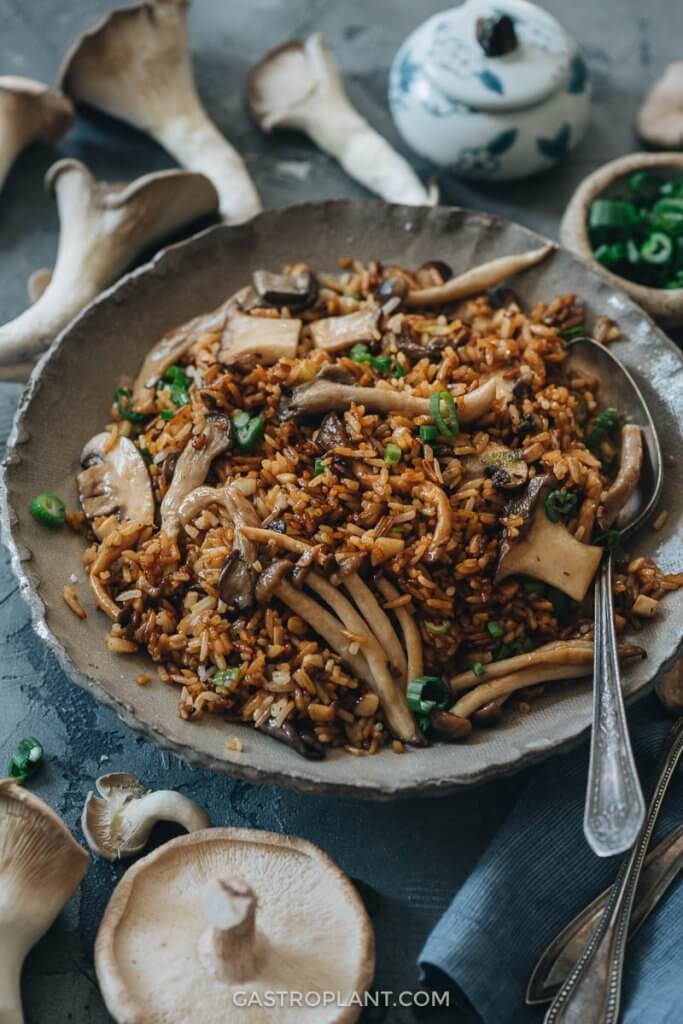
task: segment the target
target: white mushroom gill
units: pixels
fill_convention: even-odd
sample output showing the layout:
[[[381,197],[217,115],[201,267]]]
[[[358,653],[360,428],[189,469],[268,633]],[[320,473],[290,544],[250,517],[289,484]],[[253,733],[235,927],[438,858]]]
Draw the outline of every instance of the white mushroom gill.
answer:
[[[61,160],[51,167],[45,183],[55,193],[60,221],[60,235],[56,263],[52,277],[34,304],[18,317],[0,328],[0,379],[23,379],[27,368],[49,345],[57,334],[87,304],[121,275],[140,252],[161,240],[180,227],[216,210],[217,196],[211,183],[201,175],[178,171],[167,171],[146,175],[127,185],[112,185],[96,182],[85,165],[75,160]]]
[[[219,196],[221,214],[228,223],[238,223],[248,220],[261,210],[261,205],[256,189],[240,155],[209,118],[196,90],[190,56],[186,13],[188,0],[149,0],[143,3],[111,12],[106,18],[81,36],[66,55],[60,73],[60,83],[63,90],[77,102],[88,104],[149,134],[186,168],[206,175],[214,184]]]
[[[412,205],[434,205],[438,198],[435,190],[427,191],[408,163],[353,107],[345,91],[340,71],[320,35],[316,33],[304,41],[292,40],[271,50],[249,73],[248,100],[251,113],[264,131],[269,132],[274,128],[290,128],[304,132],[320,149],[334,157],[349,175],[387,201]]]
[[[0,190],[15,159],[24,148],[36,140],[53,143],[59,141],[72,125],[74,118],[74,111],[70,100],[59,91],[34,80],[13,76],[0,77]]]

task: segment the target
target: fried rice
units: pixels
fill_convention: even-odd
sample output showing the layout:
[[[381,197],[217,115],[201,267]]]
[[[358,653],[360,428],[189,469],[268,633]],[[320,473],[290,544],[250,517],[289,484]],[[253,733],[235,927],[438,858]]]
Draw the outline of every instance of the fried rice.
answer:
[[[178,715],[189,722],[217,714],[228,722],[250,723],[312,757],[337,747],[361,757],[390,744],[396,752],[433,734],[459,738],[511,709],[526,711],[542,688],[537,679],[477,708],[464,725],[440,727],[460,689],[475,691],[499,663],[528,658],[555,642],[577,640],[590,668],[593,626],[590,596],[577,600],[537,577],[500,574],[503,551],[525,539],[530,525],[518,508],[536,479],[547,517],[589,550],[616,542],[605,515],[607,497],[619,470],[620,430],[595,431],[602,407],[598,380],[565,369],[568,336],[583,330],[584,312],[576,297],[566,294],[526,311],[513,293],[498,288],[467,300],[416,309],[402,302],[407,290],[443,283],[450,272],[438,262],[413,273],[402,268],[344,260],[335,274],[316,273],[304,265],[286,267],[283,280],[306,280],[311,290],[303,309],[248,287],[222,309],[171,333],[186,345],[169,369],[117,392],[104,447],[111,453],[128,438],[146,464],[154,515],[141,523],[120,513],[89,514],[86,524],[91,543],[84,556],[99,605],[114,619],[107,642],[114,653],[148,652],[162,681],[178,691]],[[618,551],[613,589],[618,633],[639,628],[666,592],[682,585],[682,575],[664,575],[651,560]],[[237,314],[241,331],[265,332],[300,321],[291,355],[223,357]],[[333,408],[306,405],[306,395],[323,382],[391,394],[382,408],[351,398]],[[192,482],[196,503],[188,502],[179,467],[211,444],[216,422],[226,428],[226,443]],[[467,409],[490,381],[488,406],[469,423]],[[597,328],[606,342],[619,332],[604,319]],[[455,680],[450,702],[435,682]],[[358,315],[345,333],[338,321]],[[423,399],[419,408],[402,399]]]

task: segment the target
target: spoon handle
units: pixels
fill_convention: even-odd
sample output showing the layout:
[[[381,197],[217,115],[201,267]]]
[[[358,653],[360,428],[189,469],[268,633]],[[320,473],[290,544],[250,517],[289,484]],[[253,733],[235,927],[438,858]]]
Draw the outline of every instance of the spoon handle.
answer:
[[[595,639],[593,701],[593,723],[584,822],[584,832],[590,846],[598,856],[605,857],[625,852],[635,840],[645,817],[645,805],[629,738],[622,693],[612,602],[612,553],[603,560],[598,573],[595,596]]]
[[[604,911],[593,933],[546,1013],[543,1024],[616,1024],[619,1014],[624,954],[635,894],[647,852],[666,791],[683,752],[683,717],[672,728],[648,810],[647,819],[634,846],[624,859],[611,889]]]

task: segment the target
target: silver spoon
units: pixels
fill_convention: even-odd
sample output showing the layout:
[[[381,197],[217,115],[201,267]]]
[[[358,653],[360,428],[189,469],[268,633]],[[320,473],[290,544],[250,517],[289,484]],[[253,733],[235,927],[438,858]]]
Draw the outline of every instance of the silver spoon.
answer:
[[[584,832],[590,846],[598,856],[605,857],[624,852],[634,843],[645,818],[645,804],[633,757],[626,721],[618,660],[612,596],[612,577],[613,559],[611,551],[604,557],[596,579],[595,594],[595,640],[593,702],[593,722],[584,823]],[[661,450],[653,421],[642,395],[629,373],[609,349],[589,338],[579,338],[571,343],[567,365],[585,371],[599,380],[601,405],[618,409],[628,422],[640,426],[643,440],[644,458],[638,486],[620,512],[614,525],[623,541],[633,534],[650,516],[660,496],[663,475]]]

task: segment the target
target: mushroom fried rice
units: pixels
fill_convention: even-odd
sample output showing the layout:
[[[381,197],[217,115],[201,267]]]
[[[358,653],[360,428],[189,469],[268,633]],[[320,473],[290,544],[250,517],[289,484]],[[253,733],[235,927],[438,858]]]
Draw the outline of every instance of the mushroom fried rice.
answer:
[[[296,264],[277,274],[264,271],[217,309],[169,332],[150,350],[132,387],[117,387],[109,425],[86,446],[77,483],[91,543],[84,556],[98,605],[113,621],[107,644],[114,652],[148,651],[162,680],[179,689],[179,716],[192,722],[209,713],[252,725],[314,759],[336,746],[358,756],[438,738],[459,740],[513,708],[525,711],[546,681],[592,674],[591,584],[605,548],[616,550],[614,592],[618,632],[654,614],[664,593],[683,585],[683,574],[664,576],[650,560],[621,553],[614,521],[638,482],[643,455],[640,431],[601,403],[599,381],[566,364],[568,337],[585,332],[583,309],[571,294],[524,311],[513,293],[499,287],[463,300],[447,265],[434,261],[411,273],[400,267],[343,260],[334,275]],[[608,342],[619,332],[605,319],[592,328]],[[623,643],[622,658],[642,655],[642,648]],[[477,275],[469,271],[467,289],[477,291]]]

